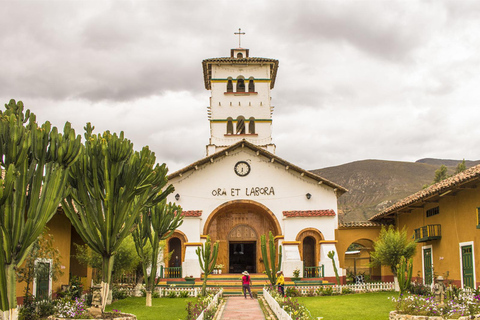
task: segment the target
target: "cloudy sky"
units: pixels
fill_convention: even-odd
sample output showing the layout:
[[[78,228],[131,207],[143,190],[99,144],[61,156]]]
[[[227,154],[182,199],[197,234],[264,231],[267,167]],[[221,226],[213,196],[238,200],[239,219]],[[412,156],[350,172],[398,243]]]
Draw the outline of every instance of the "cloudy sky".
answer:
[[[224,1],[42,1],[31,1],[0,1],[0,100],[2,105],[11,99],[22,100],[41,122],[48,120],[61,128],[69,120],[81,135],[86,122],[92,122],[98,132],[123,130],[138,150],[147,144],[156,154],[159,162],[166,162],[172,172],[205,156],[209,135],[207,112],[209,93],[204,87],[201,63],[205,58],[228,56],[231,48],[238,47],[238,37],[233,34],[240,27],[246,34],[242,39],[242,47],[250,48],[250,55],[277,59],[281,62],[271,102],[274,106],[273,137],[277,147],[277,155],[306,169],[316,169],[364,159],[413,161],[426,157],[478,160],[480,154],[480,1],[264,1],[260,0]]]

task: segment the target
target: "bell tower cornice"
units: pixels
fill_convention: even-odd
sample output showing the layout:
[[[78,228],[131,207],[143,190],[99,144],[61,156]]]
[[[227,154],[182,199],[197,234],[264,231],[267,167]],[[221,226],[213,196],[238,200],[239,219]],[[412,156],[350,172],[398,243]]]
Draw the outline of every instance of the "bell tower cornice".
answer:
[[[229,65],[238,67],[252,65],[258,65],[262,66],[267,65],[270,67],[270,73],[269,71],[270,79],[270,89],[274,88],[277,72],[279,64],[279,61],[275,59],[264,58],[258,57],[251,57],[237,58],[232,55],[236,53],[241,50],[246,50],[247,54],[249,49],[237,48],[239,49],[231,49],[232,57],[222,57],[206,59],[202,61],[205,86],[205,89],[211,90],[212,70],[212,65],[223,65],[227,66]]]

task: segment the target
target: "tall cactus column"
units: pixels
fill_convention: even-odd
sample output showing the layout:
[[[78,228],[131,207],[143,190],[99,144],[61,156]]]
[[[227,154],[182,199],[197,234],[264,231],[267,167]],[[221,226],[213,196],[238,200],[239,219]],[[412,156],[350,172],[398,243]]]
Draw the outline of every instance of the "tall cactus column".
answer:
[[[206,288],[208,275],[212,272],[215,266],[218,254],[218,249],[219,245],[218,241],[212,246],[211,238],[208,235],[205,244],[201,247],[197,248],[196,253],[199,259],[199,263],[202,270],[204,274],[204,277],[202,289],[202,295],[205,296],[206,294]]]
[[[279,246],[278,263],[277,262],[277,257],[274,239],[272,232],[269,232],[269,239],[268,243],[269,249],[269,254],[267,254],[267,244],[265,235],[261,235],[261,246],[262,258],[264,262],[265,267],[265,271],[267,275],[272,286],[276,285],[276,275],[278,270],[279,272],[281,267],[282,261],[282,246]]]
[[[79,156],[81,148],[81,136],[76,136],[68,121],[65,125],[63,134],[59,133],[56,127],[52,127],[50,123],[46,121],[41,127],[37,124],[35,115],[28,110],[24,113],[24,107],[22,103],[11,100],[4,112],[0,112],[0,309],[4,320],[13,320],[17,319],[16,304],[16,269],[21,266],[31,249],[33,243],[43,231],[47,223],[54,215],[60,202],[64,198],[69,169]]]

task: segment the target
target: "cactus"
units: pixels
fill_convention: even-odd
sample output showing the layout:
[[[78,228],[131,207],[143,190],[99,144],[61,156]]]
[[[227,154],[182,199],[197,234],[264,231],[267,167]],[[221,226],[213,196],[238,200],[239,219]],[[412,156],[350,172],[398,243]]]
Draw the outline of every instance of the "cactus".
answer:
[[[400,263],[397,266],[397,277],[400,291],[399,292],[400,297],[410,289],[413,267],[413,260],[410,258],[407,262],[407,260],[403,255],[400,259]]]
[[[282,260],[282,249],[281,245],[279,248],[278,261],[277,265],[275,242],[274,244],[274,238],[272,232],[269,232],[269,239],[268,243],[269,247],[269,257],[267,254],[267,247],[265,234],[261,236],[261,248],[262,258],[264,262],[265,270],[266,273],[272,286],[276,285],[277,275],[277,271],[280,271]],[[269,260],[270,257],[270,262]]]
[[[155,154],[145,147],[139,152],[134,150],[132,143],[124,137],[123,131],[119,135],[106,132],[96,135],[92,133],[94,128],[87,122],[85,137],[85,146],[83,150],[83,154],[71,169],[69,179],[69,194],[62,204],[65,213],[85,243],[94,251],[102,255],[102,312],[105,307],[110,285],[114,258],[117,250],[127,235],[132,232],[135,221],[145,207],[152,206],[166,198],[169,193],[173,192],[173,186],[169,186],[162,191],[167,182],[166,174],[167,169],[165,164],[161,165],[156,164]]]
[[[142,215],[139,216],[136,221],[136,226],[133,232],[133,237],[135,244],[136,250],[141,260],[146,287],[146,306],[152,306],[152,293],[158,266],[158,257],[160,250],[160,241],[165,240],[183,223],[182,208],[174,204],[168,203],[164,200],[151,208],[145,208]],[[145,249],[148,241],[152,249],[148,255]],[[150,273],[146,272],[149,265],[151,269]]]
[[[202,296],[206,296],[206,289],[207,279],[208,275],[212,272],[215,266],[218,254],[218,250],[219,244],[217,240],[213,246],[213,251],[212,248],[211,238],[208,235],[205,244],[197,248],[196,253],[199,259],[199,263],[202,271],[203,271],[204,275],[202,290]]]
[[[333,251],[329,251],[327,255],[332,261],[332,263],[334,271],[336,278],[337,285],[340,285],[340,279],[338,273],[338,272],[334,258],[335,254],[335,251],[331,250]]]
[[[48,221],[52,218],[65,194],[65,186],[67,182],[69,168],[78,159],[81,149],[81,136],[76,136],[68,121],[65,125],[63,135],[47,121],[39,127],[35,115],[28,110],[24,113],[23,103],[11,99],[4,112],[0,112],[0,308],[3,312],[3,319],[13,320],[17,318],[16,308],[17,304],[16,293],[16,269],[21,266],[29,253],[35,240],[39,237]]]

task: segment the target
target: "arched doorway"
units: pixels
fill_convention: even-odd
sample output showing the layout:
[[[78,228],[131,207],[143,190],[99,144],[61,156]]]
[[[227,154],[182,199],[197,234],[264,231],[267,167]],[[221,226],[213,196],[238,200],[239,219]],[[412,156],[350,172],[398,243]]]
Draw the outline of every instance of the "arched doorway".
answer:
[[[350,244],[345,253],[345,262],[344,266],[346,270],[347,275],[346,282],[353,282],[375,280],[381,280],[381,267],[371,267],[370,264],[371,261],[370,254],[373,250],[373,241],[366,239],[358,239]]]
[[[236,200],[221,205],[210,214],[204,226],[203,234],[211,237],[212,241],[219,241],[219,252],[217,260],[217,265],[223,265],[222,273],[240,273],[246,270],[252,273],[259,273],[265,270],[261,254],[260,241],[261,235],[267,235],[270,231],[276,236],[281,234],[281,228],[275,216],[268,208],[261,204],[254,201],[246,200]]]
[[[166,241],[166,245],[164,249],[164,257],[170,256],[165,262],[166,267],[170,267],[181,266],[184,259],[185,252],[183,250],[184,246],[188,241],[188,239],[184,233],[178,230],[176,230]]]
[[[300,253],[304,268],[303,273],[304,278],[316,278],[320,276],[318,267],[320,260],[320,241],[324,240],[322,233],[318,230],[314,228],[306,228],[299,232],[295,240],[300,242]]]
[[[315,253],[316,245],[315,240],[312,236],[308,236],[303,239],[302,245],[302,249],[304,258],[303,259],[304,263],[304,267],[311,267],[316,266],[315,261]]]
[[[256,248],[258,236],[257,235],[255,229],[247,225],[238,225],[232,229],[228,236],[229,258],[229,263],[227,267],[230,273],[240,273],[246,270],[250,273],[256,273]]]
[[[176,237],[173,237],[168,240],[168,245],[170,258],[169,263],[169,267],[179,267],[181,266],[182,256],[182,245],[180,239]]]

